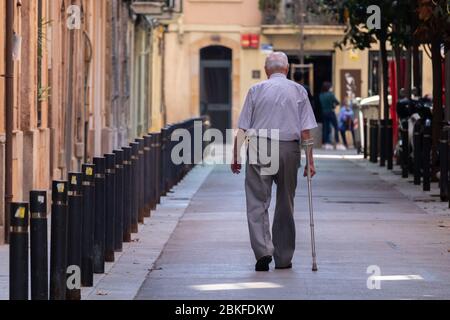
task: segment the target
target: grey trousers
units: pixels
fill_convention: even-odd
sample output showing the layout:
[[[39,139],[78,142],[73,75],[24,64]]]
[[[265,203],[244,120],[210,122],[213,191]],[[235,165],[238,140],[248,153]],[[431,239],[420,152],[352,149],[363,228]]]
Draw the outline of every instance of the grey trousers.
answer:
[[[279,148],[279,169],[277,173],[273,175],[261,175],[262,166],[259,164],[250,164],[247,160],[245,185],[247,205],[247,214],[251,245],[257,260],[265,256],[273,256],[277,267],[284,267],[290,264],[294,254],[296,233],[294,217],[294,199],[297,186],[297,181],[301,158],[300,147],[298,142],[284,142],[280,141]],[[273,181],[277,184],[276,205],[271,237],[269,215],[268,210],[270,206]]]

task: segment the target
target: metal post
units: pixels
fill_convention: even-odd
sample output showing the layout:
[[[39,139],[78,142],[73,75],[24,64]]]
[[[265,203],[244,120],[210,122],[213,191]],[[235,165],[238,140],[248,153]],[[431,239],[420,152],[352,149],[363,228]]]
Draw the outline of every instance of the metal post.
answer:
[[[49,296],[48,283],[48,235],[47,212],[47,191],[30,191],[30,216],[31,232],[30,236],[31,242],[30,246],[31,266],[31,300],[48,300]]]
[[[157,204],[160,204],[161,190],[161,133],[159,132],[154,134],[153,147],[154,145],[154,160],[155,158],[153,169],[155,173],[154,178],[154,189],[155,205],[155,209]]]
[[[387,145],[386,147],[387,141],[387,133],[386,129],[387,124],[387,120],[383,119],[379,121],[379,129],[380,141],[379,146],[380,146],[379,150],[380,156],[380,167],[385,167],[386,165],[386,157]]]
[[[65,300],[66,296],[66,279],[67,257],[67,231],[68,227],[67,206],[67,181],[54,181],[52,187],[51,229],[50,272],[50,300]]]
[[[377,120],[370,120],[370,162],[375,163],[377,163],[378,157],[378,124]]]
[[[138,188],[137,191],[137,195],[138,223],[144,223],[145,208],[144,207],[144,174],[145,174],[144,170],[144,166],[145,162],[144,155],[145,140],[142,138],[138,138],[134,140],[138,145],[137,171],[137,184]]]
[[[167,133],[168,129],[164,127],[161,131],[161,150],[160,155],[161,153],[160,170],[160,193],[161,197],[166,195],[167,175],[168,174],[167,169],[166,153],[167,145]]]
[[[123,217],[123,242],[131,242],[131,224],[132,208],[131,204],[132,202],[131,195],[132,189],[131,191],[132,185],[131,181],[132,177],[132,171],[131,160],[132,152],[131,147],[124,147],[124,162],[123,160],[124,168],[124,179],[123,190],[124,194]]]
[[[116,154],[106,154],[105,157],[106,161],[105,178],[105,193],[106,209],[105,213],[106,217],[105,222],[105,262],[114,262],[115,258],[114,254],[115,248],[114,242],[115,240],[114,234],[115,230],[116,216],[116,193],[115,195],[116,187],[115,185],[116,181]]]
[[[82,189],[83,175],[80,173],[69,173],[68,176],[68,224],[68,253],[67,264],[68,270],[75,268],[75,270],[72,270],[72,274],[68,274],[67,282],[74,272],[78,272],[81,270],[82,252],[82,229],[83,207],[83,200]],[[80,279],[74,279],[72,285],[67,287],[66,296],[66,300],[81,300],[81,296]]]
[[[408,121],[403,119],[401,127],[401,159],[402,177],[404,178],[408,178],[409,172],[409,157],[410,153],[409,142]]]
[[[450,126],[448,126],[447,129],[448,129],[447,133],[448,133],[447,137],[448,143],[448,149],[447,158],[450,159]],[[448,188],[447,197],[449,200],[449,209],[450,207],[450,167],[449,170],[448,183],[447,183],[449,187]]]
[[[439,184],[440,186],[440,195],[441,201],[445,202],[448,201],[448,197],[449,167],[449,159],[448,157],[449,153],[448,128],[449,130],[448,122],[444,122],[441,130],[440,149],[440,180]]]
[[[431,191],[431,155],[432,135],[432,131],[431,120],[427,119],[425,125],[423,135],[423,142],[422,147],[423,155],[422,153],[423,165],[423,191]]]
[[[131,182],[130,197],[131,201],[130,205],[131,209],[131,233],[138,233],[138,215],[139,217],[138,200],[139,187],[138,178],[138,159],[139,145],[133,141],[130,145],[132,150],[131,161]]]
[[[368,141],[367,137],[368,133],[368,122],[367,118],[364,118],[364,125],[363,130],[364,140],[364,150],[363,148],[364,155],[364,159],[367,159],[368,157]]]
[[[423,133],[421,120],[417,120],[417,121],[414,126],[413,140],[414,148],[414,157],[413,161],[414,169],[414,184],[416,185],[420,185],[421,183],[421,179],[422,173],[421,175],[422,161],[422,135]]]
[[[148,135],[144,136],[145,143],[144,152],[144,197],[145,201],[144,214],[145,217],[151,217],[152,202],[152,198],[151,194],[152,190],[152,172],[151,167],[152,163],[152,150],[151,146],[152,142],[152,137],[149,133]]]
[[[85,164],[82,166],[83,180],[83,213],[82,222],[82,256],[81,279],[82,286],[87,287],[93,287],[93,270],[94,248],[93,250],[94,242],[94,222],[95,224],[94,207],[95,204],[94,199],[94,165],[90,164]]]
[[[124,207],[124,150],[115,150],[114,153],[116,157],[116,169],[115,192],[115,212],[114,227],[115,225],[114,234],[114,248],[116,252],[122,252],[123,236]]]
[[[28,228],[29,224],[28,203],[11,203],[10,208],[10,239],[9,260],[9,296],[10,300],[28,300],[28,271],[29,267],[28,252]]]
[[[386,129],[387,134],[387,138],[386,145],[387,152],[386,156],[387,160],[387,169],[389,170],[393,170],[393,147],[394,149],[393,142],[393,121],[390,119],[385,121],[385,125],[387,126],[387,131]]]
[[[105,158],[101,157],[96,157],[93,159],[94,165],[95,193],[95,202],[94,244],[94,273],[99,274],[104,273],[105,253],[105,180]]]

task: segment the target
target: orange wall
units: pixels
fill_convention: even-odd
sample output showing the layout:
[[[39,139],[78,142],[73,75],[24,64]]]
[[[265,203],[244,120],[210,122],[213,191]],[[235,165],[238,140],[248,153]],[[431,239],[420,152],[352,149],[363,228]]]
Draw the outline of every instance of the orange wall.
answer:
[[[187,24],[206,24],[223,25],[232,24],[246,26],[259,26],[261,22],[261,15],[258,8],[258,0],[184,0],[184,22]]]

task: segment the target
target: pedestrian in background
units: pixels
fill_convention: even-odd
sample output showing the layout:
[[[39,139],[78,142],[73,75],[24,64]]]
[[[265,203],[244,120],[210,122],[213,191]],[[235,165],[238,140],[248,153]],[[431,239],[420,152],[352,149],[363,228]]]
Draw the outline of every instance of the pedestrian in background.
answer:
[[[344,105],[342,105],[340,110],[339,117],[339,129],[342,137],[343,143],[345,148],[348,149],[348,145],[346,136],[346,132],[349,131],[351,132],[354,146],[356,148],[355,140],[354,123],[354,110],[353,112],[351,101],[348,100],[350,99],[346,99],[346,101]]]
[[[339,131],[337,117],[335,111],[336,107],[341,103],[337,99],[332,91],[332,86],[330,82],[324,82],[322,88],[321,93],[319,97],[321,107],[323,123],[323,147],[327,150],[333,149],[331,141],[331,130],[334,129],[334,138],[336,147],[339,151],[346,148],[339,143]]]

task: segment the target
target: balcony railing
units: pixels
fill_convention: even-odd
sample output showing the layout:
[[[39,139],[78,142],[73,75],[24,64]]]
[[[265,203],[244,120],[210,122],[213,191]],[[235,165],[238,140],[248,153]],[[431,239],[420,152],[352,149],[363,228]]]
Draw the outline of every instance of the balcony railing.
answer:
[[[278,6],[273,5],[278,1],[274,0],[270,1],[271,0],[263,1],[261,1],[268,4],[265,8],[260,2],[260,9],[262,12],[263,20],[263,24],[268,25],[299,25],[301,20],[300,0],[280,0]],[[330,7],[325,4],[325,1],[315,0],[303,0],[304,4],[303,5],[304,10],[303,19],[305,25],[341,25],[341,18],[339,14]]]
[[[132,9],[136,14],[153,15],[163,15],[169,13],[180,13],[182,10],[182,0],[134,0],[131,5]]]

